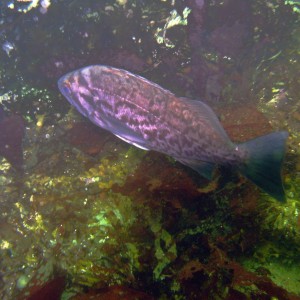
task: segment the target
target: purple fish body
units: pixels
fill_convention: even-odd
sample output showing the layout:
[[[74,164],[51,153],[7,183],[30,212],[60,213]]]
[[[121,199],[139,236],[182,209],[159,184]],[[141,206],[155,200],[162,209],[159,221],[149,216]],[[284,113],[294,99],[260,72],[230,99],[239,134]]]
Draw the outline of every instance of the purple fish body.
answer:
[[[60,78],[58,85],[61,92],[78,111],[97,125],[111,132],[125,141],[143,149],[161,152],[171,156],[186,165],[194,169],[207,178],[211,178],[215,165],[228,165],[235,166],[246,176],[268,193],[279,200],[284,202],[284,193],[281,180],[280,171],[284,153],[284,147],[287,136],[286,132],[273,133],[239,145],[234,144],[229,138],[213,111],[203,102],[176,97],[173,93],[144,78],[121,69],[99,65],[93,65],[71,72]],[[263,176],[257,180],[261,170],[253,170],[254,165],[262,162],[269,155],[271,150],[272,161],[263,164],[263,168],[269,167],[274,164],[276,168],[275,182]],[[275,153],[268,145],[271,141],[276,142]]]

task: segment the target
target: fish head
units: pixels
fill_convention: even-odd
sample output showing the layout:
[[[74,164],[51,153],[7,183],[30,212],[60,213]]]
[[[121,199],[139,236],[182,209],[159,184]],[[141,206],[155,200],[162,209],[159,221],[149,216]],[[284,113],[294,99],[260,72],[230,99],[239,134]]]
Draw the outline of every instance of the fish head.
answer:
[[[73,106],[82,114],[86,117],[90,118],[90,115],[94,113],[95,109],[95,102],[98,100],[93,93],[93,91],[90,87],[90,79],[84,70],[85,69],[81,69],[76,71],[69,73],[61,77],[58,81],[58,87],[61,92],[64,96],[70,103]]]
[[[71,97],[72,93],[72,87],[67,74],[67,75],[61,77],[58,81],[58,87],[61,93],[68,99]]]
[[[58,82],[58,87],[60,91],[63,95],[70,103],[72,106],[76,107],[77,110],[85,116],[87,116],[86,112],[83,108],[86,106],[85,101],[82,96],[80,84],[79,86],[79,76],[78,72],[75,71],[67,74],[61,77]]]
[[[108,68],[104,66],[97,65],[95,66],[89,66],[69,73],[61,77],[58,81],[58,88],[71,105],[75,107],[82,115],[90,119],[96,125],[106,129],[110,127],[110,123],[107,118],[107,112],[104,107],[111,107],[110,101],[113,99],[107,97],[106,92],[110,86],[109,81],[112,77],[105,76],[105,72]]]

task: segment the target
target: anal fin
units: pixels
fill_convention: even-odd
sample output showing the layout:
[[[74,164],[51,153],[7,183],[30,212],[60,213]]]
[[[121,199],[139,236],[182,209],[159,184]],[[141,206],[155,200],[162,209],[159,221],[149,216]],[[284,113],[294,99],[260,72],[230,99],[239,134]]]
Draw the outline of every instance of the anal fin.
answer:
[[[181,159],[176,158],[176,160],[189,167],[193,169],[201,175],[207,179],[210,180],[212,179],[214,170],[215,168],[215,164],[213,163],[202,161],[196,160],[198,161],[193,160],[183,159],[179,158]]]

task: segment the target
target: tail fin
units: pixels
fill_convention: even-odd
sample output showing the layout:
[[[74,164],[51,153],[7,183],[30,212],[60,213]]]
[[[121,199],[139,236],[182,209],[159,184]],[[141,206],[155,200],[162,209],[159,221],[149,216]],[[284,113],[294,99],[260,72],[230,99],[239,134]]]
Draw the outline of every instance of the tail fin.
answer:
[[[247,154],[246,160],[239,168],[242,174],[253,182],[264,191],[276,199],[281,202],[285,202],[285,196],[281,176],[281,168],[285,152],[285,143],[288,136],[287,132],[281,131],[283,132],[275,132],[246,142],[239,145],[239,148],[244,150]]]

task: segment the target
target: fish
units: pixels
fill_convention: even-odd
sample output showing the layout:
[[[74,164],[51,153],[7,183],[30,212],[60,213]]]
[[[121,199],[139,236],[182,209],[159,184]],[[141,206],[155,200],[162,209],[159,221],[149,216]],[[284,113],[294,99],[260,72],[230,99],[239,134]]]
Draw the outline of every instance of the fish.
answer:
[[[206,178],[211,180],[216,166],[222,166],[234,168],[268,194],[281,202],[285,202],[285,194],[282,180],[281,171],[284,158],[288,132],[284,131],[273,132],[239,144],[232,142],[223,128],[217,116],[209,106],[200,100],[192,100],[177,96],[170,91],[140,76],[121,69],[103,65],[91,65],[71,72],[61,77],[58,81],[58,87],[63,96],[84,116],[96,125],[109,131],[121,139],[144,150],[151,150],[163,153],[172,157],[183,164],[193,169]]]

